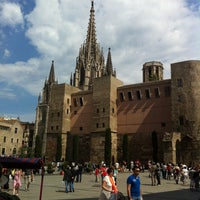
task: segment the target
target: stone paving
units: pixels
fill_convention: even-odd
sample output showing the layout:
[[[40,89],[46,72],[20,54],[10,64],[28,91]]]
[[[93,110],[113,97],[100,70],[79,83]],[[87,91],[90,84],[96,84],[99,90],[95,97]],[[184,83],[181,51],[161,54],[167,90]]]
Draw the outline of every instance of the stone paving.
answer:
[[[44,178],[43,188],[42,195],[42,200],[97,200],[100,193],[101,187],[100,183],[95,183],[95,178],[93,174],[83,174],[82,181],[81,183],[75,183],[75,192],[71,193],[65,193],[64,190],[65,186],[62,182],[62,176],[57,174],[58,175],[45,175]],[[161,180],[161,186],[151,186],[151,181],[149,177],[147,172],[143,172],[145,173],[140,173],[141,181],[141,187],[143,194],[144,200],[200,200],[200,192],[194,191],[189,191],[189,180],[185,185],[181,184],[176,185],[174,180]],[[30,191],[25,192],[23,184],[22,185],[19,196],[21,200],[39,200],[40,194],[41,176],[37,175],[33,183],[31,183]],[[120,173],[118,176],[117,184],[120,191],[126,196],[126,179],[131,173],[127,172],[125,173]]]

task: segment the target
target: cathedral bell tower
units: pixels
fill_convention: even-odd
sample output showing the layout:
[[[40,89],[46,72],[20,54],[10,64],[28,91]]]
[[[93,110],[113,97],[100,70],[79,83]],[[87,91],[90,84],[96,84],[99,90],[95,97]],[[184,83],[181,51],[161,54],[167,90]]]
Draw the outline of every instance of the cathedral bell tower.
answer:
[[[143,66],[143,82],[148,82],[152,81],[163,80],[163,64],[160,62],[156,61],[152,61],[150,62],[146,62]]]

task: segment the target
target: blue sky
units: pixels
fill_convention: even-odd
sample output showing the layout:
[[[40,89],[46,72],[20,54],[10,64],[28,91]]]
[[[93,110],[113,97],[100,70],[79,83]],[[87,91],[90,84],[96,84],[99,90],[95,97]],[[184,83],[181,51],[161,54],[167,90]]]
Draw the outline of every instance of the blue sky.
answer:
[[[86,37],[91,4],[90,0],[79,1],[63,0],[0,0],[0,116],[13,117],[18,117],[23,121],[34,122],[38,96],[42,90],[45,79],[48,77],[52,59],[55,63],[55,74],[59,83],[69,83],[71,72],[74,72],[75,66],[75,60],[78,55],[79,49]],[[117,77],[127,84],[142,82],[142,65],[146,62],[154,60],[162,62],[164,66],[164,73],[165,79],[170,78],[170,64],[176,62],[187,60],[200,60],[200,0],[170,0],[166,1],[162,0],[127,0],[123,1],[119,0],[94,0],[97,37],[98,41],[103,49],[106,58],[108,48],[111,47],[112,59],[113,65],[117,72]]]

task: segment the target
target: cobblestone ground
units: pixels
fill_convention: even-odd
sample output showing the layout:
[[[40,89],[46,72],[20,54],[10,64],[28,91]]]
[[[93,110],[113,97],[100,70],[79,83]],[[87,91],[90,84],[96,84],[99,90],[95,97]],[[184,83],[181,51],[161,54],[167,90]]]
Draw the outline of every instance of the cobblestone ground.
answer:
[[[100,193],[101,187],[100,183],[95,183],[95,178],[93,174],[83,174],[82,181],[81,183],[75,183],[75,192],[71,193],[64,193],[64,186],[62,182],[62,175],[45,175],[44,178],[42,194],[42,200],[97,200]],[[200,192],[194,191],[189,191],[189,180],[185,185],[181,184],[176,185],[174,180],[161,180],[161,186],[151,186],[151,181],[148,176],[148,172],[143,172],[145,173],[140,173],[141,181],[142,185],[141,186],[143,192],[143,196],[144,200],[200,200]],[[21,200],[39,200],[40,194],[41,176],[37,175],[33,183],[31,183],[30,191],[24,191],[24,185],[22,185],[19,196]],[[117,184],[120,191],[126,196],[126,179],[131,173],[127,172],[125,173],[120,173],[118,176]],[[9,193],[13,193],[10,190]]]

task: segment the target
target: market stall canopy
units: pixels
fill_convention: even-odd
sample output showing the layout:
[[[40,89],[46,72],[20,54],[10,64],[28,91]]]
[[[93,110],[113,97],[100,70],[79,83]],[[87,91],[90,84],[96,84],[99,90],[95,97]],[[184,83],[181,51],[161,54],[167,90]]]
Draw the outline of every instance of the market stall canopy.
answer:
[[[39,169],[43,167],[43,159],[41,158],[26,158],[10,157],[0,157],[0,162],[3,166],[5,168],[11,168],[28,169]]]

